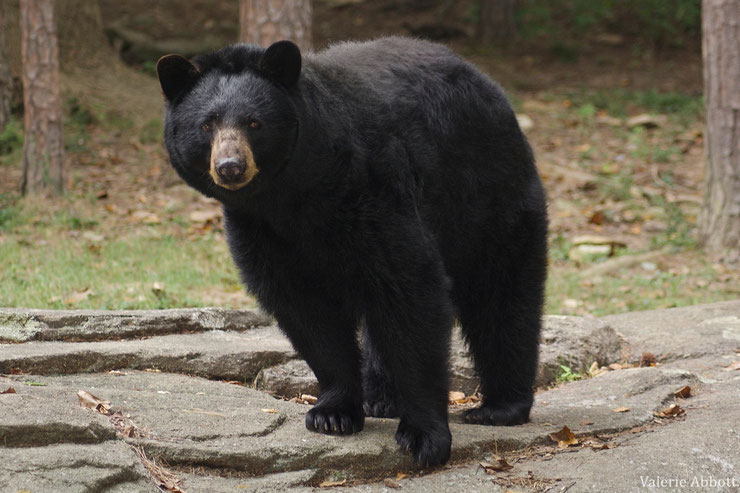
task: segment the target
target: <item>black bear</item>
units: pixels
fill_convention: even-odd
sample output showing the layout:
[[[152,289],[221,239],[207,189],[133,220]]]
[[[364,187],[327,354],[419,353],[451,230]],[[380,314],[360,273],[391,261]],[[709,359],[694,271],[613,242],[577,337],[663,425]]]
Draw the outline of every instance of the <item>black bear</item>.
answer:
[[[234,45],[191,61],[174,54],[159,59],[157,70],[166,102],[165,141],[173,167],[186,182],[199,191],[222,202],[229,248],[245,284],[279,325],[314,372],[322,389],[316,404],[306,415],[307,429],[330,434],[350,434],[362,430],[365,416],[400,417],[395,440],[425,467],[447,462],[452,442],[447,419],[449,338],[454,321],[459,320],[481,380],[482,406],[466,413],[468,423],[512,426],[528,421],[532,405],[547,258],[545,197],[531,150],[501,89],[485,75],[440,44],[395,37],[361,43],[344,43],[305,56],[288,40],[268,46]]]

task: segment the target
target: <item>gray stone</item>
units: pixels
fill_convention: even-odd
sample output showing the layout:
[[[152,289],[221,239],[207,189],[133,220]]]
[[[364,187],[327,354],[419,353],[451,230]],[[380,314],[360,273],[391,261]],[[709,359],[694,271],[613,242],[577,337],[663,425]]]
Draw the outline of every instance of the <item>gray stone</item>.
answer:
[[[150,457],[178,468],[203,468],[210,471],[229,470],[257,476],[309,469],[314,470],[316,481],[334,477],[338,471],[344,471],[351,480],[366,480],[394,476],[398,471],[417,470],[409,455],[400,451],[394,439],[397,419],[367,419],[364,431],[346,438],[312,433],[305,429],[304,416],[309,406],[277,400],[263,393],[240,386],[171,374],[130,371],[123,375],[78,375],[51,377],[18,376],[8,380],[24,391],[23,381],[42,379],[48,387],[32,388],[32,392],[48,399],[35,402],[34,417],[25,414],[30,427],[40,418],[73,411],[86,420],[106,418],[80,408],[73,399],[77,390],[86,390],[101,399],[111,401],[111,411],[120,411],[139,430],[126,442],[143,447]],[[531,423],[517,427],[488,427],[464,424],[455,407],[450,421],[453,438],[452,463],[463,463],[495,449],[502,452],[523,449],[533,445],[551,443],[548,434],[568,425],[579,435],[613,432],[644,424],[675,390],[694,379],[684,372],[647,368],[615,371],[598,378],[577,382],[538,394]],[[13,434],[22,424],[23,411],[18,411],[18,418],[7,427],[7,434]],[[631,408],[629,413],[614,413],[612,408],[623,405]],[[578,426],[582,419],[593,421],[592,425]],[[64,399],[58,396],[65,390]]]
[[[319,386],[313,372],[304,360],[296,359],[272,367],[264,368],[255,379],[255,389],[266,391],[274,395],[286,398],[290,398],[306,394],[318,396],[319,392]]]
[[[0,341],[5,340],[20,342],[35,340],[53,341],[57,340],[74,341],[87,341],[132,338],[136,337],[217,330],[227,330],[240,331],[272,324],[271,318],[257,311],[251,310],[229,310],[217,308],[103,311],[91,310],[48,310],[0,308]]]
[[[100,491],[119,493],[154,493],[158,491],[148,474],[132,449],[123,442],[107,441],[103,443],[82,445],[66,444],[51,445],[44,447],[4,448],[0,449],[0,493],[34,492],[77,493]]]
[[[576,435],[612,433],[642,425],[653,420],[653,412],[658,411],[674,400],[674,393],[686,385],[696,389],[699,385],[698,379],[692,374],[683,370],[651,368],[634,368],[612,371],[599,376],[565,385],[549,391],[538,393],[532,412],[532,422],[537,423],[552,423],[554,432],[567,425]],[[620,408],[628,408],[627,412],[615,412]],[[580,424],[587,422],[593,424]]]
[[[535,459],[517,465],[518,472],[531,471],[537,476],[563,478],[563,482],[573,484],[568,492],[601,492],[653,490],[658,491],[709,491],[740,492],[740,406],[740,382],[736,380],[720,384],[680,403],[686,410],[685,418],[676,419],[647,433],[629,434],[617,438],[608,450],[593,451],[589,448],[580,449],[576,453],[556,454],[549,460]],[[659,481],[661,478],[674,484],[664,483],[663,487],[648,487],[651,481]]]
[[[530,424],[513,427],[484,427],[462,423],[463,406],[451,406],[452,457],[449,465],[432,471],[419,469],[394,441],[398,419],[367,419],[363,432],[343,438],[306,431],[303,418],[310,406],[283,401],[244,386],[175,374],[129,370],[112,373],[76,373],[129,367],[151,367],[251,383],[254,376],[260,388],[277,387],[276,364],[294,381],[305,379],[295,390],[302,392],[314,381],[277,328],[265,327],[242,332],[211,330],[203,333],[159,336],[144,340],[89,342],[34,342],[0,345],[0,372],[38,369],[46,375],[16,375],[0,377],[0,392],[13,385],[17,393],[0,396],[0,491],[155,491],[132,448],[140,447],[159,464],[167,464],[188,491],[309,491],[323,480],[347,478],[348,491],[391,491],[382,478],[394,478],[399,471],[412,476],[398,481],[404,491],[543,491],[640,491],[644,480],[666,478],[740,481],[740,437],[739,424],[740,372],[725,368],[737,359],[740,302],[606,317],[603,321],[548,316],[543,334],[542,361],[583,370],[593,361],[604,364],[620,360],[625,347],[631,359],[648,350],[660,356],[656,367],[620,369],[537,393]],[[110,404],[135,431],[126,438],[117,434],[112,419],[79,406],[76,391],[84,389]],[[505,456],[515,468],[489,476],[476,464],[494,452]],[[582,444],[559,450],[548,435],[568,425]],[[456,370],[473,371],[459,338],[452,350],[453,383]],[[677,401],[686,413],[673,419],[657,419],[654,413]],[[610,449],[595,451],[583,444],[595,437],[609,441]],[[693,397],[675,400],[674,392],[690,384]],[[453,387],[476,381],[469,373]],[[714,491],[737,491],[720,484]]]
[[[536,384],[540,386],[545,386],[555,381],[558,375],[562,372],[560,365],[566,365],[574,371],[586,372],[592,363],[596,362],[600,365],[606,365],[620,361],[623,357],[623,340],[612,327],[600,320],[579,317],[550,315],[545,317],[541,339],[539,368]]]
[[[601,319],[625,337],[630,342],[627,351],[630,361],[637,363],[642,353],[651,352],[661,361],[695,358],[711,355],[716,356],[733,354],[736,348],[740,348],[740,300],[705,305],[659,310],[636,312],[608,316]]]
[[[247,492],[277,492],[289,489],[293,492],[302,491],[311,492],[312,488],[301,486],[312,481],[316,471],[309,469],[272,474],[260,477],[224,477],[212,475],[181,474],[184,490],[191,493],[198,492],[218,493]]]
[[[86,372],[102,372],[121,368],[150,369],[196,375],[217,379],[238,380],[250,384],[262,368],[272,366],[296,357],[290,344],[275,326],[254,329],[243,332],[214,330],[202,333],[169,335],[137,340],[70,343],[60,342],[30,342],[22,344],[0,344],[0,373],[66,374]]]
[[[72,387],[60,387],[46,384],[43,377],[24,378],[23,380],[0,377],[0,392],[13,387],[17,393],[0,394],[0,444],[5,447],[36,447],[60,443],[98,443],[115,438],[115,434],[106,417],[98,413],[81,408],[76,394],[79,389]]]

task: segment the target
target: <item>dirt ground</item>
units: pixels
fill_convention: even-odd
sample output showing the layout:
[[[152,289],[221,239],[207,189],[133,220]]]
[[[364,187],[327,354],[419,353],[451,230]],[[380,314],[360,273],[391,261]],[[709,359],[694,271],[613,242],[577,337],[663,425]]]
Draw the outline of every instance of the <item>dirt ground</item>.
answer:
[[[385,2],[362,2],[356,6],[337,8],[327,1],[314,3],[314,35],[317,48],[338,40],[370,38],[386,34],[420,35],[431,31],[502,84],[510,96],[533,147],[548,192],[551,221],[551,277],[549,311],[596,314],[731,298],[740,296],[740,272],[708,259],[696,248],[694,227],[702,197],[704,157],[701,103],[701,59],[698,45],[671,52],[641,49],[626,40],[586,41],[575,59],[563,60],[542,48],[498,50],[480,46],[471,35],[471,24],[464,21],[466,2],[455,1],[427,10],[412,6],[425,2],[400,2],[409,6],[389,13]],[[135,66],[105,80],[112,90],[88,91],[90,77],[67,78],[66,175],[67,199],[32,208],[39,217],[65,207],[81,217],[97,217],[95,231],[109,238],[136,234],[143,224],[154,225],[163,233],[186,239],[221,231],[218,205],[188,189],[171,170],[161,139],[161,108],[157,80],[140,72],[150,70],[152,63],[135,59],[120,34],[139,26],[148,33],[142,44],[168,47],[200,36],[204,47],[227,43],[237,35],[235,2],[188,2],[188,16],[175,11],[181,3],[101,0],[104,22],[114,40],[114,47]],[[0,193],[5,205],[19,203],[20,157],[17,153],[0,157]],[[34,230],[32,224],[16,231],[0,230],[0,243],[19,235],[32,245],[44,232]],[[204,302],[234,306],[244,301],[242,296],[224,292]],[[118,92],[140,101],[122,106],[105,95]],[[635,259],[600,272],[589,269],[624,257]],[[646,114],[643,124],[633,124],[629,118]]]

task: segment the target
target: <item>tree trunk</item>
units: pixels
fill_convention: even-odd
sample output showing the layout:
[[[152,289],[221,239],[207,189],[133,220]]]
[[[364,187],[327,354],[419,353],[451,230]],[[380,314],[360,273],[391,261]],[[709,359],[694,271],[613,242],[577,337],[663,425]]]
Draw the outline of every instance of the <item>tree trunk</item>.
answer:
[[[8,58],[8,40],[6,35],[7,29],[7,13],[5,4],[0,1],[0,133],[3,131],[9,120],[11,109],[12,87],[12,80]]]
[[[249,43],[267,46],[277,41],[287,39],[296,43],[302,51],[310,50],[311,46],[311,7],[310,0],[240,0],[239,6],[240,28],[240,42]]]
[[[699,235],[701,244],[712,254],[720,256],[727,262],[740,261],[740,3],[736,0],[704,0],[702,5],[704,80],[704,93],[706,112],[706,146],[707,158],[704,199],[699,219]]]
[[[63,154],[62,121],[59,80],[59,57],[54,19],[54,0],[21,0],[20,5],[21,31],[22,35],[21,46],[23,66],[24,114],[25,128],[22,189],[23,194],[39,194],[47,188],[58,193],[62,193],[63,183],[62,162]]]
[[[506,44],[512,41],[516,37],[517,33],[515,18],[515,14],[518,6],[518,0],[480,0],[480,15],[478,29],[479,38],[485,43],[499,43]]]

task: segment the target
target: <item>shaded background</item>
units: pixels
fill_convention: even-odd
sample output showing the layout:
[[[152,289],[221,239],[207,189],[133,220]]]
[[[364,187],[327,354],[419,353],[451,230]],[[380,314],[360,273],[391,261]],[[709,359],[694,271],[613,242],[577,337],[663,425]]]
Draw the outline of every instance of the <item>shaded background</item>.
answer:
[[[706,258],[696,247],[696,224],[704,172],[700,0],[511,0],[512,17],[492,30],[479,0],[317,0],[313,1],[313,47],[318,50],[333,42],[398,34],[422,37],[447,44],[502,83],[532,144],[549,194],[551,217],[551,265],[547,309],[550,313],[601,314],[736,298],[740,292],[740,274]],[[242,290],[226,250],[218,205],[188,189],[171,170],[162,143],[162,97],[153,71],[159,55],[175,52],[190,56],[236,41],[239,33],[238,1],[58,0],[56,9],[60,49],[67,194],[62,199],[22,198],[18,192],[23,138],[17,1],[3,0],[8,13],[9,64],[16,81],[13,102],[14,121],[0,135],[0,256],[7,267],[0,272],[0,306],[130,308],[217,305],[239,307],[255,303]]]

